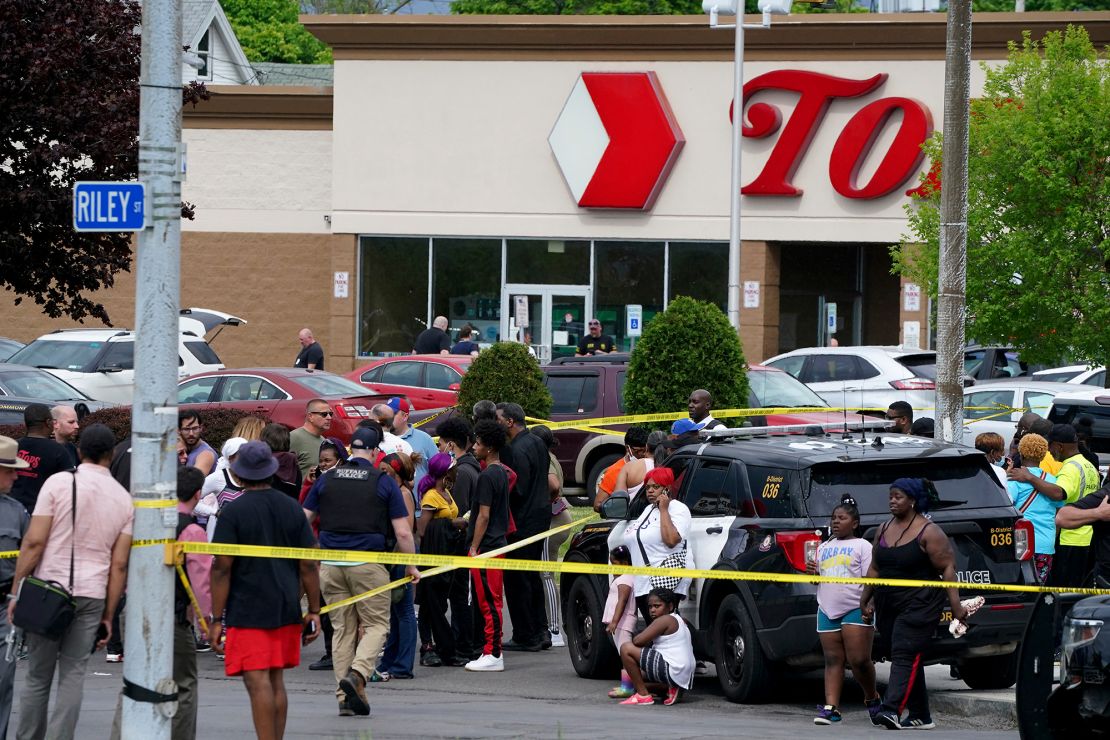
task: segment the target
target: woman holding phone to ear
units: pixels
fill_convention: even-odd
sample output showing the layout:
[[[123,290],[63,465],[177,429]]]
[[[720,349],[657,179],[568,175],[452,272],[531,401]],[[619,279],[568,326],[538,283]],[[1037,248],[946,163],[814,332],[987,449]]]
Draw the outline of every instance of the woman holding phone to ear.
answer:
[[[669,558],[679,557],[685,552],[685,568],[694,567],[686,543],[692,520],[689,508],[680,501],[674,500],[672,488],[675,481],[674,471],[666,467],[659,467],[650,471],[644,478],[644,489],[648,505],[640,516],[626,527],[624,538],[635,566],[660,566]],[[636,576],[634,591],[638,606],[646,621],[652,621],[646,606],[646,597],[653,587],[649,576]],[[684,599],[690,587],[690,578],[682,578],[673,590]]]

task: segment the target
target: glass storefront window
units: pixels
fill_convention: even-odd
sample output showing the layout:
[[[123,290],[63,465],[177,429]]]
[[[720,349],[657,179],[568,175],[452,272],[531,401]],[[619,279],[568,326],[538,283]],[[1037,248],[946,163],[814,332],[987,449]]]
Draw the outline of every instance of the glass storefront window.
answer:
[[[625,333],[626,321],[625,306],[638,304],[643,307],[643,320],[645,325],[663,308],[664,242],[596,241],[595,246],[595,268],[594,315],[601,321],[603,334],[613,335],[619,351],[628,351],[632,345]]]
[[[433,316],[444,315],[448,317],[452,339],[463,325],[468,324],[476,330],[475,342],[488,343],[498,341],[500,316],[501,254],[502,239],[454,239],[434,238],[433,243]]]
[[[360,355],[403,353],[411,352],[416,335],[426,328],[428,305],[428,259],[429,239],[400,237],[363,237],[360,241],[359,296],[360,296],[358,346]]]
[[[679,295],[713,303],[727,313],[728,242],[669,242],[669,282],[668,299],[673,300]]]
[[[590,273],[589,263],[590,241],[553,240],[507,240],[507,283],[577,285],[589,284]]]

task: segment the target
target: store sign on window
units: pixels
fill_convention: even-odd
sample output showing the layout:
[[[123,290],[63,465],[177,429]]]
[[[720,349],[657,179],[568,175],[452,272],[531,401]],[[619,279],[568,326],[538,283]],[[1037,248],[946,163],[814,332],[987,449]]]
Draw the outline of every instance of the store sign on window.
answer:
[[[549,145],[575,200],[580,207],[650,210],[685,142],[655,73],[581,73],[549,136]],[[889,75],[882,73],[860,80],[801,70],[777,70],[747,81],[744,92],[746,114],[743,136],[760,140],[778,135],[770,154],[757,176],[740,190],[748,196],[797,197],[803,193],[792,181],[833,101],[858,99],[880,89]],[[829,185],[843,197],[861,200],[881,199],[909,183],[919,170],[924,155],[920,147],[933,132],[932,114],[923,103],[906,97],[885,97],[860,105],[836,138],[828,162]],[[864,182],[859,173],[879,138],[896,114],[900,114],[897,131],[873,172]],[[759,99],[764,91],[778,91],[798,94],[798,102],[785,122],[782,110]]]
[[[584,73],[580,75],[549,136],[549,145],[577,204],[587,208],[612,208],[646,210],[651,208],[685,142],[654,72],[639,73]]]

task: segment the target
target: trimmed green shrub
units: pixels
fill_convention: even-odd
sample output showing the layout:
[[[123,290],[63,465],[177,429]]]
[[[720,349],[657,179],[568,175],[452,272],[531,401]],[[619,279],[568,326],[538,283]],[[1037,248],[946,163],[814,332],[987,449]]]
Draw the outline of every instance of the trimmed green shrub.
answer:
[[[520,404],[527,415],[544,419],[548,418],[552,405],[552,398],[544,382],[544,377],[536,359],[531,356],[523,344],[512,342],[499,342],[482,352],[476,357],[463,377],[458,397],[458,408],[466,415],[477,401],[487,399],[496,402],[514,402]]]
[[[235,409],[218,408],[200,411],[201,420],[204,427],[203,439],[218,452],[225,442],[229,438],[235,426],[241,418],[252,415],[251,413]],[[81,422],[81,429],[96,423],[106,424],[114,433],[119,443],[131,436],[131,406],[121,406],[104,409],[88,414]],[[263,415],[258,415],[268,422],[269,418]]]
[[[676,416],[685,416],[689,394],[702,387],[712,395],[714,409],[747,407],[748,389],[745,360],[740,340],[724,313],[714,304],[679,295],[645,326],[643,335],[632,352],[624,394],[625,409],[631,414],[676,412]]]

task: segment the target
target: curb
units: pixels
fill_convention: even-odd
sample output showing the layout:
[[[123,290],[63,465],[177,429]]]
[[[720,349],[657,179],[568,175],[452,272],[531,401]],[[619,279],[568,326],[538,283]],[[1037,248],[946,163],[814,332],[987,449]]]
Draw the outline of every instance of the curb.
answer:
[[[972,718],[985,725],[999,729],[1017,729],[1018,724],[1015,697],[1013,693],[984,694],[977,692],[938,691],[930,693],[929,699],[930,707],[933,711],[954,716]]]

